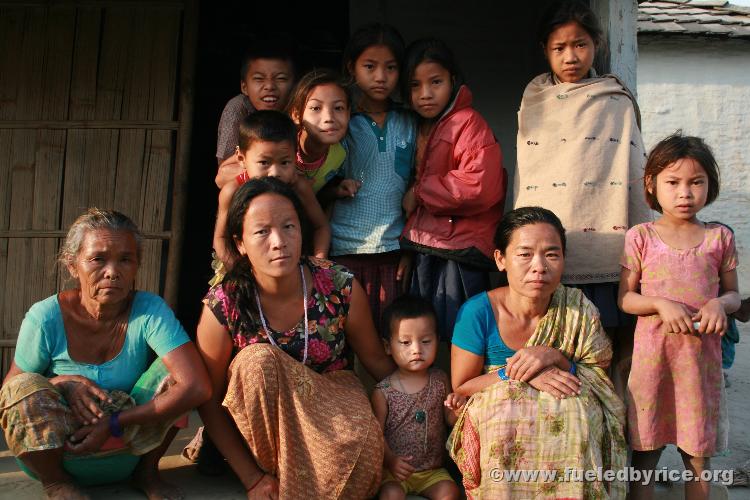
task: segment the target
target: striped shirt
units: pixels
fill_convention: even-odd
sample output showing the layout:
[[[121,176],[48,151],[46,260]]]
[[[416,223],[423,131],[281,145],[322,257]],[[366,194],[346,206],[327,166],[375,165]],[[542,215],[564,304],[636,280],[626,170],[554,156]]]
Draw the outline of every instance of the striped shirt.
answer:
[[[364,254],[384,253],[400,249],[399,238],[405,222],[401,206],[402,199],[409,185],[413,171],[416,135],[416,119],[411,112],[396,109],[388,112],[382,129],[366,114],[358,113],[353,115],[350,121],[348,134],[342,143],[347,151],[347,157],[341,169],[344,177],[361,181],[362,185],[356,195],[349,199],[339,199],[335,203],[331,220],[332,240],[331,255]]]

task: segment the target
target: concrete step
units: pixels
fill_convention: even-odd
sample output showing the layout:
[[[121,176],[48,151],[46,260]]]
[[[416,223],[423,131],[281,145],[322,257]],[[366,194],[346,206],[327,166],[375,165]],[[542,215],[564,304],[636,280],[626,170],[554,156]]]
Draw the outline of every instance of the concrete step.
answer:
[[[684,482],[681,481],[675,482],[670,485],[664,484],[656,484],[654,495],[654,500],[682,500],[685,498],[684,487]],[[717,483],[711,483],[710,500],[729,500],[730,496],[729,489],[724,485]],[[740,490],[744,488],[732,488],[735,490]],[[750,492],[748,492],[748,497],[750,497]]]

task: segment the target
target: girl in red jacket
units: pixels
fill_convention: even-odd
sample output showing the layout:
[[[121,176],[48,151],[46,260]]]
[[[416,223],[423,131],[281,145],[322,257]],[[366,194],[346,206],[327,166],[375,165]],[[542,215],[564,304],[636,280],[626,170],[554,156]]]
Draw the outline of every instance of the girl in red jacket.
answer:
[[[413,42],[407,49],[404,77],[404,95],[407,102],[420,117],[417,140],[416,165],[416,180],[403,198],[403,206],[408,219],[402,235],[402,247],[414,251],[411,293],[432,300],[437,312],[439,327],[443,338],[450,339],[458,310],[466,299],[489,288],[488,271],[493,270],[494,232],[503,213],[506,182],[500,148],[487,122],[473,109],[471,92],[462,82],[462,78],[452,53],[442,41],[435,39],[424,39]]]

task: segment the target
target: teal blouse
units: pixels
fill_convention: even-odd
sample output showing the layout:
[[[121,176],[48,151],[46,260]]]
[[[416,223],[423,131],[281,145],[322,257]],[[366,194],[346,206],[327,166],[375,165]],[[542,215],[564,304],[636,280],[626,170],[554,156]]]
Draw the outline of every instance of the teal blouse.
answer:
[[[62,314],[57,295],[52,296],[33,305],[26,314],[20,329],[14,359],[17,366],[23,371],[39,373],[49,377],[60,375],[82,375],[106,390],[118,389],[129,393],[139,377],[149,367],[151,351],[155,352],[157,357],[161,357],[189,341],[187,334],[169,307],[162,298],[149,292],[137,291],[133,300],[124,343],[121,350],[113,359],[98,365],[78,362],[70,358]]]
[[[507,346],[500,335],[489,298],[487,292],[482,292],[466,301],[459,311],[455,325],[452,340],[452,344],[472,353],[485,358],[485,366],[506,365],[507,359],[514,355],[516,351]]]

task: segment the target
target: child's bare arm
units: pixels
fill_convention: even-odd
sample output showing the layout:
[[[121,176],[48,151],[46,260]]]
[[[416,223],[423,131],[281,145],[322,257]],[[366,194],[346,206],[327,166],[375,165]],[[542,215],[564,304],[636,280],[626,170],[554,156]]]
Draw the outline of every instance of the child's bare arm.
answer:
[[[738,282],[736,269],[721,273],[720,278],[720,288],[723,292],[716,298],[712,299],[707,302],[701,308],[692,318],[693,321],[700,323],[697,329],[699,333],[711,334],[714,333],[722,335],[726,332],[728,325],[727,315],[732,313],[738,310],[741,304],[740,297],[738,291]]]
[[[381,390],[376,388],[374,389],[371,397],[371,401],[373,409],[373,412],[382,430],[384,430],[388,411],[387,405],[387,401],[385,397]]]
[[[336,198],[350,198],[355,196],[361,186],[361,182],[357,180],[353,179],[344,179],[336,186],[335,193]]]
[[[213,247],[219,259],[226,265],[230,263],[229,260],[231,260],[227,251],[224,236],[226,228],[228,210],[233,196],[237,189],[237,183],[232,182],[225,185],[221,190],[219,194],[217,216],[213,239]]]
[[[235,178],[243,172],[244,168],[239,159],[239,153],[237,152],[220,162],[215,180],[217,186],[220,190],[227,184],[234,180]]]
[[[468,399],[464,396],[451,391],[451,384],[448,376],[444,372],[440,371],[440,377],[445,389],[443,394],[444,404],[443,409],[444,415],[444,419],[448,426],[453,426],[457,420],[459,412]]]
[[[293,187],[302,204],[313,227],[313,253],[315,257],[323,258],[327,258],[329,248],[331,239],[331,230],[327,218],[315,196],[310,183],[298,176],[296,181],[294,182]]]
[[[684,304],[660,297],[648,297],[640,294],[640,274],[622,266],[618,297],[618,304],[621,310],[630,314],[642,316],[658,314],[667,330],[676,333],[695,333],[691,311]]]
[[[396,277],[396,281],[400,283],[402,292],[407,293],[410,287],[413,256],[412,252],[403,249],[397,266]]]
[[[407,479],[416,469],[407,462],[413,457],[403,457],[395,455],[390,448],[386,441],[384,444],[384,465],[398,480],[403,481]],[[371,401],[374,413],[382,429],[384,430],[388,412],[387,401],[381,390],[375,389],[372,394]]]
[[[459,413],[467,401],[466,397],[453,392],[451,392],[446,397],[444,404],[444,417],[447,424],[452,427],[457,421]]]

